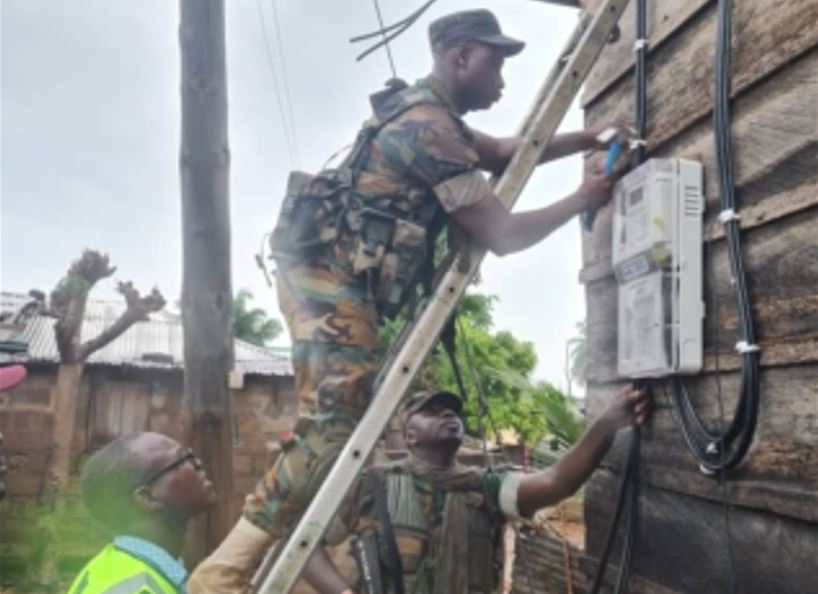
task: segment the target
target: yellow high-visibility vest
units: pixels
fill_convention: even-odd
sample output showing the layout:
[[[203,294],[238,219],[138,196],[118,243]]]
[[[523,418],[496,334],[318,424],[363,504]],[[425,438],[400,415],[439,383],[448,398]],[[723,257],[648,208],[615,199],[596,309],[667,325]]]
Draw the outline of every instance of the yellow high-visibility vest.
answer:
[[[161,573],[147,563],[125,551],[120,550],[113,544],[109,544],[85,565],[68,590],[67,594],[183,594],[184,586],[180,589],[173,584]]]

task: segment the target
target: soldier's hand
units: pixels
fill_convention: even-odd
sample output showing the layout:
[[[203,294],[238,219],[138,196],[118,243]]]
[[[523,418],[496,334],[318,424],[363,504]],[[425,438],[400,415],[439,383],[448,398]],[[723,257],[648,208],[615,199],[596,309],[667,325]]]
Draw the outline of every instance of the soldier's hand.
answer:
[[[606,150],[612,141],[626,142],[623,153],[627,152],[629,148],[627,141],[636,137],[636,131],[633,127],[626,123],[621,121],[616,121],[603,125],[587,129],[586,131],[591,137],[592,150]]]
[[[610,201],[615,180],[615,176],[610,176],[598,171],[587,173],[584,181],[577,191],[576,194],[583,207],[582,210],[590,210],[594,211],[605,205]]]
[[[642,426],[647,420],[650,409],[650,396],[647,389],[636,389],[630,384],[621,390],[608,404],[601,415],[609,425],[616,430],[633,425]]]

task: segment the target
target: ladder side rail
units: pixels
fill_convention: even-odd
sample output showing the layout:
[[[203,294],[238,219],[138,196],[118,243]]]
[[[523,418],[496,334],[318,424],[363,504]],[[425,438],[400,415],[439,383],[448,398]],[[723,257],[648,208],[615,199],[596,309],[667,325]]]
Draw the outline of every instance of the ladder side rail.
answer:
[[[287,594],[298,578],[345,496],[361,471],[403,395],[410,385],[465,290],[478,270],[486,250],[472,245],[466,254],[459,255],[443,276],[406,336],[405,343],[386,370],[369,406],[307,510],[290,536],[279,557],[259,589],[260,594]],[[510,208],[516,201],[537,163],[542,150],[554,133],[627,4],[628,0],[603,0],[572,55],[566,62],[524,136],[524,141],[495,187],[495,192],[503,204]]]
[[[518,136],[525,136],[534,122],[541,107],[550,94],[560,74],[578,46],[592,19],[592,15],[581,13],[578,21],[563,49],[541,85],[535,98],[516,132]],[[499,176],[492,176],[494,182]],[[629,0],[625,0],[626,5]]]

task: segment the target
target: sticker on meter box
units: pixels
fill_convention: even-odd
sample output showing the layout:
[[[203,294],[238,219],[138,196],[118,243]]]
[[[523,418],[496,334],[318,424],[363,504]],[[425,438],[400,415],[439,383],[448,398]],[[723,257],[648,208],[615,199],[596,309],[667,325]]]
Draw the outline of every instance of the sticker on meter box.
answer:
[[[642,253],[620,264],[617,268],[617,272],[620,282],[627,282],[634,279],[649,273],[652,269],[651,262],[647,254]]]

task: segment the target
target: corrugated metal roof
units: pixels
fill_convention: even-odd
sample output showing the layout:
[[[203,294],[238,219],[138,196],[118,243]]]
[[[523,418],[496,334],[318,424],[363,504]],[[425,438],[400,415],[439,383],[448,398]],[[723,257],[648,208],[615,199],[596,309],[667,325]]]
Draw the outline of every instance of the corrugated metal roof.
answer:
[[[90,356],[88,364],[167,369],[181,369],[183,365],[183,339],[181,317],[165,309],[150,315],[150,320],[134,324],[122,335]],[[236,370],[248,374],[280,376],[293,375],[288,349],[275,349],[255,346],[237,338],[234,342]],[[0,355],[5,361],[58,362],[59,358],[54,332],[55,318],[35,314],[27,323],[17,339],[28,343],[28,356]],[[125,309],[124,300],[89,299],[86,305],[85,317],[82,329],[82,343],[96,336],[116,320]],[[0,296],[0,313],[12,312],[30,300],[25,294],[2,292]]]

